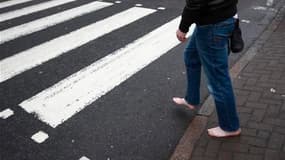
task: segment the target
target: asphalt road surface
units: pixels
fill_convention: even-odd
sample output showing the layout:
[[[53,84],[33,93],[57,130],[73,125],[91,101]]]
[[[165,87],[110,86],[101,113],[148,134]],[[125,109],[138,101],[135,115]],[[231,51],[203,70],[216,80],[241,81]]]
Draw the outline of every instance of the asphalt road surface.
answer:
[[[175,36],[180,14],[184,5],[184,0],[124,0],[118,1],[104,0],[100,1],[84,0],[1,0],[0,6],[0,160],[139,160],[164,160],[169,158],[174,150],[176,145],[196,113],[185,108],[176,106],[171,101],[172,96],[184,96],[185,88],[185,74],[182,54],[185,43],[181,44],[176,40]],[[279,0],[255,0],[251,1],[239,0],[239,14],[247,49],[263,31],[277,12]],[[201,89],[201,103],[208,95],[203,77]],[[244,53],[231,54],[229,60],[233,65]]]

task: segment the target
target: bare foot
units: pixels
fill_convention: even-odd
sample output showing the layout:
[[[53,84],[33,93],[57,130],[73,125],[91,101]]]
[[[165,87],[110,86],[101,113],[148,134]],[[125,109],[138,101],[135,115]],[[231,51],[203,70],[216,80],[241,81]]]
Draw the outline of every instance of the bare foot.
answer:
[[[173,100],[176,104],[180,105],[184,105],[190,109],[194,109],[196,108],[192,105],[188,104],[184,98],[174,97],[173,96]]]
[[[230,132],[222,130],[220,127],[216,127],[214,128],[208,129],[208,135],[214,137],[222,138],[223,137],[238,136],[241,134],[241,130],[240,128],[236,131]]]

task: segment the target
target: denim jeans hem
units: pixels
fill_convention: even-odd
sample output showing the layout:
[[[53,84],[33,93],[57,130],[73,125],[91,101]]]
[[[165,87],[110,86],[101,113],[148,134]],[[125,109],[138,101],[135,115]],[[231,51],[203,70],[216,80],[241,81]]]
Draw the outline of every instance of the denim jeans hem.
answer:
[[[219,127],[223,130],[227,132],[234,132],[238,130],[239,128],[239,127],[236,129],[230,129],[223,127],[219,125]]]
[[[200,104],[200,102],[194,102],[188,99],[187,96],[184,98],[187,103],[193,106],[199,106]]]

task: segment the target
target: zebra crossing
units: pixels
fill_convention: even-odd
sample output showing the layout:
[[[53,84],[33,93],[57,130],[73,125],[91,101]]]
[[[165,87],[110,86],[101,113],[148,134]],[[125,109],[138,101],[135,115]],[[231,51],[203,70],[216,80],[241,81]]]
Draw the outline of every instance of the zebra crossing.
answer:
[[[39,11],[53,7],[57,6],[70,2],[71,2],[76,0],[52,0],[54,1],[43,2],[45,3],[40,3],[40,4],[28,7],[6,13],[0,15],[0,22],[6,21],[14,18],[26,15]]]
[[[84,27],[65,35],[61,36],[49,41],[42,44],[34,47],[22,52],[16,54],[16,55],[3,60],[0,62],[0,66],[6,66],[3,69],[3,75],[0,81],[0,83],[14,76],[43,63],[51,59],[69,51],[85,44],[112,31],[130,23],[149,14],[155,10],[144,9],[136,7],[134,7],[127,10],[95,23]],[[22,63],[25,58],[25,64]],[[79,40],[78,37],[82,37]],[[16,63],[20,61],[20,64]]]
[[[15,5],[27,2],[28,2],[33,0],[12,0],[8,1],[2,2],[0,4],[0,9],[3,8],[9,7]]]
[[[34,95],[17,104],[28,113],[34,114],[41,121],[54,128],[60,125],[92,103],[157,59],[179,44],[175,37],[175,32],[179,23],[180,17],[176,17],[166,23],[161,25],[150,32],[135,40],[110,53],[89,65]],[[48,62],[64,54],[68,54],[72,51],[100,38],[158,12],[166,9],[163,7],[155,8],[146,8],[140,4],[128,8],[105,18],[62,35],[8,56],[0,60],[0,85],[8,82],[16,77],[24,77],[26,72],[34,68],[45,65]],[[120,1],[109,2],[99,1],[94,1],[70,9],[8,28],[0,31],[0,46],[8,43],[12,43],[23,37],[30,35],[35,35],[39,32],[53,26],[59,25],[67,21],[71,21],[82,18],[81,16],[96,12],[101,11],[109,7],[125,3]],[[8,21],[23,16],[28,16],[33,13],[46,9],[77,1],[75,0],[51,0],[5,13],[0,13],[0,23],[4,24]],[[33,0],[10,0],[0,3],[0,9],[11,6],[32,1]],[[190,35],[195,26],[191,26]],[[14,111],[9,110],[10,115],[17,116],[10,113]],[[8,117],[3,115],[5,119]]]
[[[55,25],[63,22],[89,13],[107,7],[114,4],[111,3],[101,2],[96,1],[82,6],[81,6],[56,14],[36,20],[33,21],[25,24],[13,27],[9,29],[4,30],[0,32],[1,38],[0,44],[12,40],[21,36],[27,35],[32,33]]]

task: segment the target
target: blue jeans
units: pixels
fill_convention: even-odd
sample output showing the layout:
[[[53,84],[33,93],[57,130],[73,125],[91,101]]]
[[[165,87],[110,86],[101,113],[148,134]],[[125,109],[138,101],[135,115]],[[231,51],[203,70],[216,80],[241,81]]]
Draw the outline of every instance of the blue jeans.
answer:
[[[202,65],[204,70],[207,78],[208,88],[210,93],[214,98],[217,113],[219,122],[219,126],[226,131],[235,131],[240,128],[239,121],[236,109],[235,99],[231,81],[229,72],[228,59],[228,40],[231,33],[234,27],[234,19],[232,18],[227,19],[227,20],[214,24],[199,26],[197,25],[195,30],[185,50],[184,55],[184,59],[186,68],[187,78],[187,89],[185,99],[189,104],[195,105],[199,105],[200,101],[200,89],[201,69]]]

